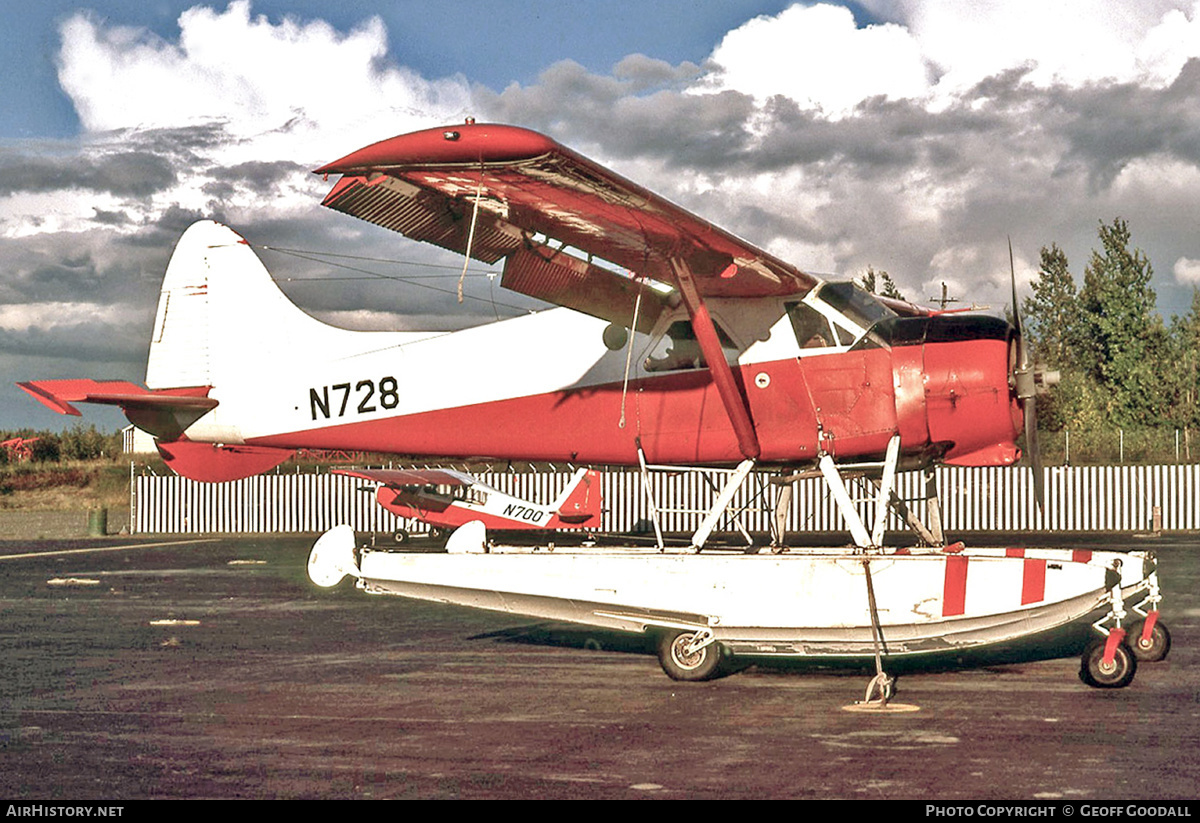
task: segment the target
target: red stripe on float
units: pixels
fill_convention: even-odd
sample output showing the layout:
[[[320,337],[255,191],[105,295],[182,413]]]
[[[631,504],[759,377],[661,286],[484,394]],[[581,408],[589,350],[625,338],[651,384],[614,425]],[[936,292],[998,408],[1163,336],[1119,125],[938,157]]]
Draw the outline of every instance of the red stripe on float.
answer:
[[[1022,548],[1006,548],[1006,557],[1024,557],[1025,550]]]
[[[1026,559],[1024,563],[1021,601],[1022,605],[1039,602],[1045,599],[1046,560]]]
[[[1072,561],[1075,562],[1086,563],[1090,561],[1092,557],[1092,550],[1072,550]]]
[[[946,557],[946,563],[943,596],[943,617],[962,615],[965,611],[965,601],[967,572],[969,558],[961,556]]]

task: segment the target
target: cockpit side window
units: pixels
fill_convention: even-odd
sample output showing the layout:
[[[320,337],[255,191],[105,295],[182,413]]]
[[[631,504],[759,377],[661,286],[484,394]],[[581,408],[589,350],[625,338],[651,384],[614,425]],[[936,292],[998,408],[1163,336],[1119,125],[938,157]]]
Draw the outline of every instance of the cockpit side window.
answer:
[[[647,372],[669,371],[702,368],[707,365],[690,321],[686,319],[680,319],[671,323],[662,337],[655,342],[644,362],[643,366]],[[720,343],[728,362],[735,360],[740,350],[718,323],[714,323]]]
[[[803,302],[788,302],[785,306],[799,345],[802,349],[823,348],[836,345],[836,339],[828,321],[822,314]]]

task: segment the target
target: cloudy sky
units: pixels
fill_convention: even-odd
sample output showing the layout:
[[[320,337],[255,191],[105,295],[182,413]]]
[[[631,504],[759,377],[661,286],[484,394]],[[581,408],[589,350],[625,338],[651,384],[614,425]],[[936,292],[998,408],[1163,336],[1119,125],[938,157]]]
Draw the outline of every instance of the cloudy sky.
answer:
[[[847,277],[886,269],[910,299],[928,300],[946,283],[952,296],[1002,309],[1007,305],[1007,236],[1012,238],[1025,291],[1043,245],[1060,244],[1080,282],[1100,222],[1123,216],[1152,265],[1163,317],[1185,312],[1200,278],[1200,7],[1196,0],[972,0],[870,0],[813,4],[746,0],[339,2],[94,2],[51,2],[2,5],[0,31],[0,427],[60,428],[70,421],[43,410],[10,384],[35,377],[93,376],[141,380],[161,273],[177,236],[196,218],[217,218],[244,233],[293,299],[321,318],[354,328],[458,328],[529,309],[531,301],[498,291],[482,267],[472,274],[462,306],[451,297],[460,260],[318,206],[328,186],[308,170],[378,139],[471,116],[538,129],[806,269]],[[123,418],[90,416],[110,430]]]

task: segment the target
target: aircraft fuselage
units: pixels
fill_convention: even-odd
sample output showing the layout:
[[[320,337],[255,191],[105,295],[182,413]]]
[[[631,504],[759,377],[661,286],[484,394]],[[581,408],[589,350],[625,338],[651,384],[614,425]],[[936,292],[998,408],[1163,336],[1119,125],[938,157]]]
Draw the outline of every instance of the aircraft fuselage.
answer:
[[[327,362],[300,356],[302,368],[224,378],[211,394],[221,405],[187,431],[188,439],[275,447],[341,449],[456,457],[636,464],[639,440],[651,463],[720,464],[742,460],[739,444],[707,368],[690,346],[686,314],[665,316],[650,334],[633,334],[632,350],[604,346],[605,322],[562,308],[457,332],[391,343]],[[905,454],[994,465],[1014,463],[1022,415],[1009,387],[1012,328],[998,319],[963,315],[861,318],[839,313],[818,295],[799,300],[709,301],[761,445],[760,461],[792,465],[814,461],[823,450],[840,460],[881,455],[890,437],[899,431]]]

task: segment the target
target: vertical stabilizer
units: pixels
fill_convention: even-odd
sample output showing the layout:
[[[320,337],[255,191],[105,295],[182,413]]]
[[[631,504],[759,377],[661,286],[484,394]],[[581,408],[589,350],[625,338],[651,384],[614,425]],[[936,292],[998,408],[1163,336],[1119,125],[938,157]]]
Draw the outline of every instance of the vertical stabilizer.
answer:
[[[572,524],[583,524],[595,520],[594,525],[598,525],[601,512],[602,500],[600,472],[592,469],[579,468],[575,473],[572,479],[552,507],[562,521]]]
[[[228,227],[212,221],[200,221],[191,226],[180,239],[168,265],[161,290],[151,341],[146,380],[150,389],[220,385],[252,378],[279,357],[299,358],[310,352],[333,353],[346,350],[355,333],[329,326],[303,312],[282,293],[245,239]]]

